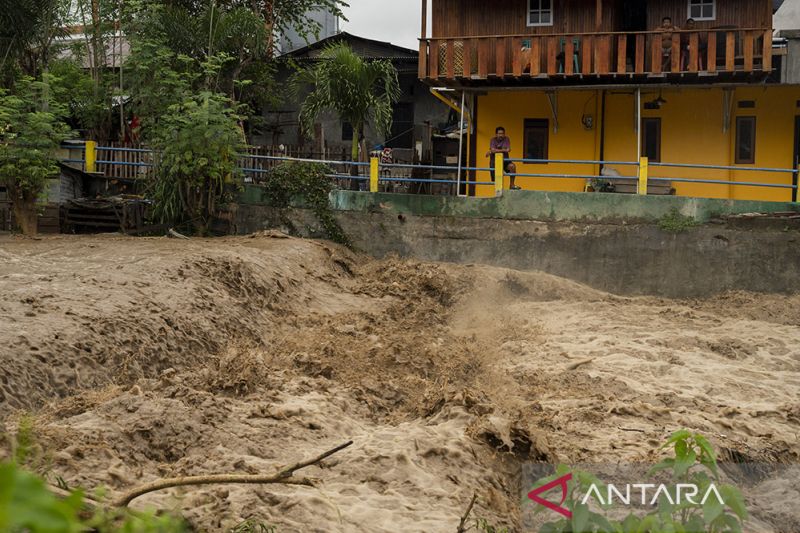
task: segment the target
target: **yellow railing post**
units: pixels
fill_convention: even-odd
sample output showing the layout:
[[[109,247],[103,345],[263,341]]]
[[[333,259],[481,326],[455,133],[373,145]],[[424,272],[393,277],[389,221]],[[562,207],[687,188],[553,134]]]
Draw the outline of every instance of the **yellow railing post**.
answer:
[[[97,143],[94,141],[85,141],[85,171],[88,173],[96,173],[96,159],[97,161],[96,153]]]
[[[495,178],[495,193],[496,197],[502,196],[504,187],[504,153],[496,153],[495,156],[495,164],[494,168]]]
[[[374,193],[378,192],[379,178],[379,159],[373,156],[370,160],[370,192]]]
[[[639,163],[638,188],[638,195],[647,195],[648,191],[648,175],[649,169],[648,167],[649,161],[647,157],[641,157]]]

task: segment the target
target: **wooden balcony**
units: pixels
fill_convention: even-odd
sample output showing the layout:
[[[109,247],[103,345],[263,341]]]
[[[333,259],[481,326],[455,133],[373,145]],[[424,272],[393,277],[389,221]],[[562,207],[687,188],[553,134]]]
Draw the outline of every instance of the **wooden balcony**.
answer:
[[[758,81],[772,71],[772,29],[744,29],[708,29],[697,31],[675,31],[668,33],[657,31],[632,33],[616,32],[605,33],[466,37],[421,40],[420,48],[419,78],[449,85],[556,85],[663,82],[666,77],[672,82],[709,83],[728,81]]]

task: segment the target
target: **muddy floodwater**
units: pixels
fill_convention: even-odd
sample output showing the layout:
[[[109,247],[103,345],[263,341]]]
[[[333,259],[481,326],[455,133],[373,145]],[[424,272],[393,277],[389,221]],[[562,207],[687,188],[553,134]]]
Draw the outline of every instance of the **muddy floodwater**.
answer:
[[[378,261],[327,243],[263,233],[249,237],[194,239],[56,236],[36,240],[0,235],[0,423],[12,434],[21,416],[32,416],[44,472],[75,487],[105,487],[114,494],[159,477],[220,473],[262,474],[351,440],[355,444],[303,473],[319,480],[316,487],[235,485],[188,487],[152,493],[136,500],[133,507],[155,507],[182,513],[198,531],[221,531],[252,518],[286,531],[397,532],[454,532],[472,496],[479,495],[473,515],[517,532],[522,527],[520,467],[527,462],[645,462],[658,460],[663,439],[681,427],[701,432],[730,457],[776,464],[800,463],[800,297],[731,292],[700,301],[618,297],[546,274],[472,265],[431,264],[393,258]],[[749,502],[754,531],[800,531],[800,509],[786,503],[800,501],[797,487],[785,483],[776,490],[778,500]]]

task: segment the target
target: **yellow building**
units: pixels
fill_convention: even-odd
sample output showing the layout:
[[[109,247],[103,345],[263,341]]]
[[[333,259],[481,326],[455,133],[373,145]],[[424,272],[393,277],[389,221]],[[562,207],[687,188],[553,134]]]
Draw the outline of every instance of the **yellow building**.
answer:
[[[637,177],[642,158],[648,159],[651,193],[657,189],[683,196],[796,202],[800,132],[800,86],[780,84],[776,70],[786,51],[773,42],[771,0],[664,0],[657,2],[610,2],[606,0],[500,0],[490,7],[480,0],[432,0],[430,36],[427,17],[429,0],[422,0],[423,16],[419,76],[434,89],[446,89],[456,108],[464,101],[464,113],[471,118],[472,130],[466,141],[469,167],[489,167],[491,160],[485,156],[497,127],[503,127],[511,141],[510,159],[516,159],[516,185],[528,190],[585,191],[590,177],[618,184],[617,191],[632,185],[614,177]],[[472,185],[461,191],[478,196],[494,196],[493,185]],[[472,182],[491,182],[490,172],[480,171],[468,175]]]
[[[647,153],[648,139],[642,139],[642,155],[650,155],[651,162],[738,167],[743,170],[724,170],[697,168],[650,166],[650,176],[666,178],[793,185],[795,174],[744,170],[748,168],[793,169],[796,157],[795,135],[800,113],[800,87],[774,85],[754,87],[648,87],[641,89],[643,137],[655,133]],[[475,97],[477,167],[487,166],[490,160],[484,157],[497,126],[504,127],[512,144],[511,159],[609,161],[604,167],[625,176],[636,177],[639,167],[612,162],[637,162],[638,143],[635,88],[578,90],[491,90]],[[683,196],[783,201],[793,201],[793,189],[671,181],[675,194]],[[531,164],[517,163],[517,174],[601,175],[600,165],[564,163]],[[525,190],[584,191],[587,179],[517,177],[516,183]],[[541,147],[541,140],[532,147],[531,135],[541,136],[546,123],[546,152],[530,152]],[[474,193],[479,196],[494,196],[493,186],[479,185]],[[487,182],[492,180],[488,172],[478,172],[476,182]],[[648,104],[660,98],[664,102],[658,107]]]

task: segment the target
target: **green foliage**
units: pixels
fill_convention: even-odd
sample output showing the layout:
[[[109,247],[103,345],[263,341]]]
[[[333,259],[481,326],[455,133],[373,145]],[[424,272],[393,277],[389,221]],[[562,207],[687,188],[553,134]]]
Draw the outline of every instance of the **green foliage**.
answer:
[[[0,182],[9,188],[14,194],[37,196],[42,190],[46,179],[58,173],[56,152],[61,142],[67,138],[69,130],[60,117],[61,111],[50,99],[48,92],[49,88],[46,83],[25,78],[17,83],[14,93],[0,89]]]
[[[650,470],[649,476],[663,471],[671,474],[671,484],[666,486],[674,504],[664,495],[660,496],[656,507],[642,516],[630,514],[621,521],[613,521],[591,510],[586,504],[580,503],[584,494],[594,485],[599,488],[601,494],[605,494],[607,489],[594,475],[578,470],[572,471],[564,465],[559,466],[554,475],[538,481],[534,489],[572,472],[573,477],[565,505],[572,513],[572,520],[564,519],[544,524],[539,533],[587,533],[591,532],[616,533],[654,533],[673,532],[696,533],[741,533],[744,522],[748,517],[743,497],[736,487],[719,482],[716,454],[707,439],[701,435],[683,429],[672,434],[662,448],[672,448],[674,455],[660,462]],[[697,503],[692,503],[685,498],[678,504],[677,494],[679,485],[695,485],[698,489]],[[708,497],[705,502],[700,501],[713,482],[726,505],[721,504],[716,497]],[[535,512],[541,512],[545,509],[538,505]]]
[[[181,103],[170,106],[159,122],[154,138],[155,146],[160,153],[152,196],[155,202],[154,214],[162,222],[191,222],[198,233],[205,234],[218,205],[228,199],[230,190],[237,185],[241,172],[238,165],[238,160],[245,147],[236,107],[223,95],[203,91],[199,96],[184,99]]]
[[[271,205],[280,208],[288,207],[293,199],[301,199],[311,208],[329,238],[333,241],[346,246],[351,246],[350,240],[339,225],[334,216],[330,206],[329,195],[333,187],[326,175],[331,173],[331,169],[324,165],[315,163],[293,162],[287,162],[278,166],[269,173],[264,184],[265,194]]]
[[[12,463],[0,464],[0,531],[16,532],[29,531],[34,533],[43,532],[78,532],[84,530],[77,516],[82,506],[82,494],[76,491],[66,499],[59,499],[46,488],[43,480],[18,468]]]
[[[187,531],[184,521],[171,515],[159,515],[154,512],[141,512],[124,509],[107,509],[99,504],[93,508],[88,507],[83,491],[79,490],[70,491],[66,497],[58,497],[47,486],[43,479],[22,469],[14,462],[0,463],[0,531],[12,533],[65,533],[91,531],[102,533],[122,532],[129,533],[181,533]]]
[[[680,233],[686,231],[691,228],[700,225],[694,218],[681,215],[677,208],[673,208],[670,212],[659,220],[659,227],[666,232],[675,233]]]
[[[0,88],[0,184],[6,186],[18,221],[24,233],[33,235],[36,231],[35,202],[44,189],[47,179],[58,175],[56,152],[61,142],[69,137],[69,129],[60,118],[62,111],[52,100],[48,83],[23,78],[17,81],[13,93]]]
[[[401,93],[396,70],[390,61],[383,60],[367,61],[359,56],[345,43],[339,43],[328,46],[321,54],[319,61],[296,75],[292,82],[294,90],[298,94],[307,88],[312,87],[301,105],[300,122],[307,135],[313,135],[314,124],[320,114],[326,111],[334,111],[339,117],[340,121],[350,123],[354,128],[352,158],[357,161],[358,153],[358,138],[367,123],[372,122],[378,130],[386,134],[390,131],[392,122],[392,106],[399,98]]]

